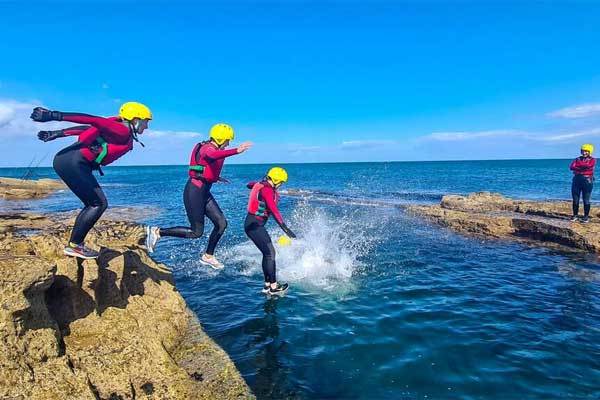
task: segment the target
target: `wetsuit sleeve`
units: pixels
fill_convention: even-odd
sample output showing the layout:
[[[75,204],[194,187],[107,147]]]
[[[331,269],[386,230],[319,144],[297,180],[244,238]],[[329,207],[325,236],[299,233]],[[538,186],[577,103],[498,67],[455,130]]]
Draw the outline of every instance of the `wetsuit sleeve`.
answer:
[[[75,126],[67,128],[62,130],[64,135],[67,136],[77,136],[81,134],[84,131],[91,128],[91,126],[85,125],[78,125],[80,126]]]
[[[277,223],[281,226],[285,225],[282,217],[278,209],[278,207],[274,199],[274,193],[272,188],[266,186],[261,189],[261,196],[265,202],[265,204],[270,214],[272,214]]]
[[[210,161],[214,161],[228,157],[238,154],[237,148],[230,149],[224,150],[217,149],[212,146],[205,146],[207,147],[203,154],[206,159]]]
[[[570,167],[569,167],[571,171],[576,171],[578,170],[577,163],[578,159],[576,159],[578,158],[574,159],[570,165]]]
[[[107,130],[118,136],[122,136],[123,140],[130,136],[129,128],[124,125],[113,118],[107,118],[94,116],[86,114],[72,113],[62,113],[62,120],[75,123],[91,125],[100,130]]]
[[[247,186],[248,189],[252,189],[257,182],[256,181],[252,181],[248,183]]]

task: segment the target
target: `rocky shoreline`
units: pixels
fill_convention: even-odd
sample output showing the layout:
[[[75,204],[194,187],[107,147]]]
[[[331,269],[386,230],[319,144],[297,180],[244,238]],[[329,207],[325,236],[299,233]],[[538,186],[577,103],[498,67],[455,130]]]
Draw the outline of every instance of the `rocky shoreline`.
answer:
[[[217,399],[254,398],[249,388],[226,353],[204,333],[198,321],[175,288],[172,274],[167,267],[152,260],[140,244],[143,238],[142,228],[135,223],[101,220],[90,234],[88,244],[102,253],[97,260],[80,261],[62,256],[62,250],[73,221],[63,215],[42,215],[11,213],[0,216],[0,399]]]
[[[0,177],[0,198],[7,200],[20,200],[42,198],[47,196],[59,190],[66,189],[66,185],[62,181],[53,179],[41,179],[37,180],[27,179],[20,179]]]
[[[600,254],[600,211],[593,206],[589,225],[570,221],[571,213],[571,203],[564,201],[543,201],[512,200],[499,194],[482,192],[471,194],[467,196],[451,195],[444,196],[439,205],[425,206],[409,206],[407,210],[417,216],[424,217],[436,223],[461,233],[479,235],[488,237],[531,241],[540,244],[548,244],[564,246]]]

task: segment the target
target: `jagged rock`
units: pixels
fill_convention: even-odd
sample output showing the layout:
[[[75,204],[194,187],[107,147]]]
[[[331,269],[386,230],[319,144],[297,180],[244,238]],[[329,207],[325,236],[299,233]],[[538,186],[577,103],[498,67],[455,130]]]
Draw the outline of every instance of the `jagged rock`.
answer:
[[[25,179],[20,179],[1,177],[0,180],[0,197],[9,200],[17,200],[39,198],[48,196],[58,190],[65,189],[66,187],[63,182],[53,179],[41,179],[37,180]]]
[[[97,260],[80,261],[62,256],[62,248],[66,242],[70,226],[57,217],[26,214],[0,215],[0,399],[213,399],[254,398],[228,356],[203,332],[199,323],[175,288],[172,275],[166,266],[154,262],[139,245],[143,232],[139,226],[127,222],[103,221],[91,232],[88,245],[102,252]]]
[[[586,225],[569,221],[571,214],[571,207],[569,202],[550,201],[544,202],[513,200],[497,194],[482,192],[464,196],[452,195],[444,196],[439,206],[408,206],[409,211],[428,218],[442,225],[463,233],[482,235],[499,238],[525,239],[557,244],[593,252],[600,252],[600,223],[594,220],[600,217],[600,210],[592,210],[592,223]]]

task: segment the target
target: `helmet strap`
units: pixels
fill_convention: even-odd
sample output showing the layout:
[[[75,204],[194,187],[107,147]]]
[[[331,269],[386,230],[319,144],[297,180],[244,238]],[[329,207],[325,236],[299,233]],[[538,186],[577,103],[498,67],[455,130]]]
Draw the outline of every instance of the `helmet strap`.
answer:
[[[138,138],[138,128],[136,124],[131,121],[128,121],[129,129],[131,135],[134,141],[138,142],[142,147],[146,147],[145,146]]]

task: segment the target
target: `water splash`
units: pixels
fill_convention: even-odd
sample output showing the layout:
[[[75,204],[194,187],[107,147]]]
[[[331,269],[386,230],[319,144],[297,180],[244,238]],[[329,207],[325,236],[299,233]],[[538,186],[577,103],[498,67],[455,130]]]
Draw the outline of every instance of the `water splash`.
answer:
[[[275,244],[277,255],[277,268],[278,280],[291,282],[302,286],[307,289],[322,290],[339,293],[351,290],[353,285],[352,278],[365,264],[370,251],[381,238],[376,227],[381,226],[382,219],[366,212],[362,209],[351,210],[340,216],[334,217],[323,210],[312,207],[307,203],[300,203],[295,209],[290,222],[298,236],[291,245],[282,247]],[[261,254],[251,241],[248,240],[228,250],[226,257],[228,263],[241,265],[240,272],[244,275],[262,275],[261,262]],[[282,233],[272,221],[269,232],[274,242]]]

